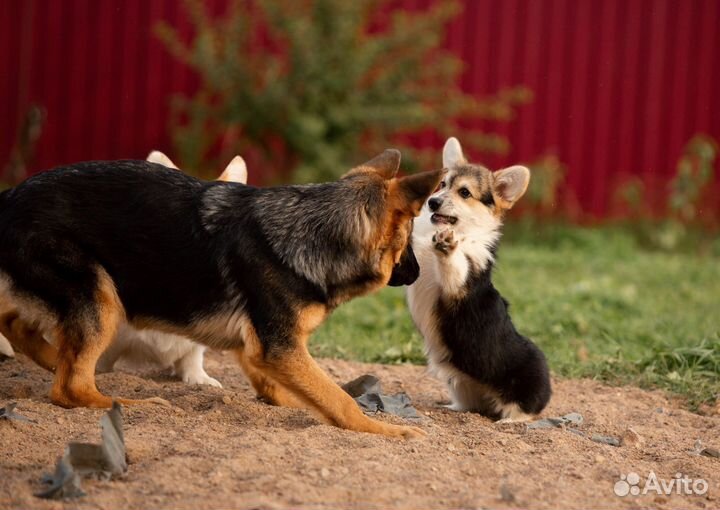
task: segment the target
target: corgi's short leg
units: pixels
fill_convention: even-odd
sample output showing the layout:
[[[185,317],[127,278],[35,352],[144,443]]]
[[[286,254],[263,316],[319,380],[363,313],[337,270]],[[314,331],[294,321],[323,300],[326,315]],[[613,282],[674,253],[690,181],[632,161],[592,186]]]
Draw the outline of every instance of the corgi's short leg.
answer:
[[[47,342],[40,331],[36,328],[30,326],[24,321],[14,312],[9,312],[0,317],[0,331],[18,351],[28,356],[40,366],[51,372],[55,371],[57,362],[58,352],[56,348]]]
[[[65,407],[85,407],[110,408],[114,399],[123,404],[153,403],[168,404],[162,399],[156,398],[141,400],[114,398],[104,395],[97,389],[95,381],[95,369],[99,357],[115,338],[119,324],[124,318],[124,312],[112,281],[105,271],[100,268],[97,272],[97,281],[94,301],[85,304],[82,309],[75,309],[73,315],[64,319],[56,328],[54,337],[58,347],[58,361],[50,397],[55,404]]]
[[[221,383],[215,379],[211,377],[205,372],[203,364],[205,347],[198,344],[192,347],[189,352],[181,358],[174,362],[174,368],[176,373],[186,384],[195,385],[207,385],[222,388]]]
[[[125,353],[127,347],[116,339],[102,354],[97,363],[96,368],[96,373],[107,373],[113,371],[115,364]]]
[[[273,405],[297,408],[306,408],[307,406],[298,398],[286,389],[278,382],[273,380],[266,371],[262,371],[262,361],[249,354],[243,349],[237,349],[235,353],[244,373],[260,398]]]

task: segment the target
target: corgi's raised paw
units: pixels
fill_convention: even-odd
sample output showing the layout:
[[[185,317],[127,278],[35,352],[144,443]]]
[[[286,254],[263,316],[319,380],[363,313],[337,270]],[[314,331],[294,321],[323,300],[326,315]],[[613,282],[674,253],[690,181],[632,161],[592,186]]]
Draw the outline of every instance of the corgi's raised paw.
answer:
[[[444,229],[436,232],[433,237],[432,240],[434,248],[440,252],[447,255],[453,251],[458,246],[458,241],[455,237],[454,231],[451,229]]]

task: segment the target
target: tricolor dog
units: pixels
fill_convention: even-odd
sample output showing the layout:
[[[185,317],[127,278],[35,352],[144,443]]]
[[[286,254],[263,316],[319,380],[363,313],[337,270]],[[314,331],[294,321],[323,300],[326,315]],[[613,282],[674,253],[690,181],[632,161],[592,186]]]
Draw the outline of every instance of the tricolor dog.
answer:
[[[443,166],[447,170],[438,189],[429,199],[415,223],[412,245],[420,267],[420,277],[408,289],[408,302],[413,319],[423,336],[430,369],[447,384],[452,401],[451,409],[466,411],[476,411],[494,419],[519,420],[541,412],[548,402],[551,394],[548,366],[542,351],[528,339],[517,332],[509,316],[507,303],[492,284],[491,275],[501,232],[503,216],[524,193],[529,181],[530,171],[522,166],[515,166],[492,172],[482,166],[469,164],[464,157],[458,139],[450,138],[443,149]]]

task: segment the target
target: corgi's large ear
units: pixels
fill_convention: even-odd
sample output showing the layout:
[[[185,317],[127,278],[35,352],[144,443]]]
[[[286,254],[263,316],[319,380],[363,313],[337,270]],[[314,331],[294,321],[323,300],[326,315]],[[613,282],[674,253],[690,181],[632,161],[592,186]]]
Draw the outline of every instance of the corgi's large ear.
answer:
[[[397,192],[402,204],[402,209],[410,213],[414,216],[418,216],[423,205],[428,198],[438,186],[444,174],[444,170],[437,170],[435,171],[429,171],[400,178],[395,181]]]
[[[514,204],[525,192],[528,186],[530,178],[530,172],[527,167],[516,165],[494,172],[492,179],[492,192],[495,200],[502,209],[510,209]]]
[[[467,163],[467,161],[464,157],[460,143],[455,137],[450,137],[444,145],[442,158],[443,167],[448,169]]]
[[[227,166],[218,179],[220,181],[231,182],[235,182],[243,184],[247,184],[248,173],[245,161],[239,155],[234,157],[232,161]]]
[[[178,168],[170,159],[170,158],[160,151],[154,150],[147,156],[146,161],[153,163],[159,164],[169,168],[178,169]]]

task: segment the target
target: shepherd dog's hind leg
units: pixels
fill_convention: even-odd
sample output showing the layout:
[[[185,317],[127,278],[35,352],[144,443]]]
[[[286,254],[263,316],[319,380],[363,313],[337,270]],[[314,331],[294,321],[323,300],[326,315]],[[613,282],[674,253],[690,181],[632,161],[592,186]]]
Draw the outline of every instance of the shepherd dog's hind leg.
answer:
[[[15,349],[29,357],[39,365],[49,371],[54,372],[56,368],[58,353],[57,348],[47,342],[40,331],[36,328],[32,327],[19,317],[16,312],[8,312],[0,316],[0,331],[8,340]]]
[[[101,393],[97,388],[95,382],[95,369],[99,357],[115,338],[119,324],[124,318],[124,311],[116,292],[113,282],[104,270],[97,270],[97,282],[94,301],[87,303],[79,309],[75,309],[73,315],[62,321],[54,333],[58,347],[58,359],[56,372],[50,396],[53,402],[64,407],[89,407],[110,408],[114,399],[122,404],[155,403],[168,404],[164,400],[156,398],[141,400],[112,398]]]

